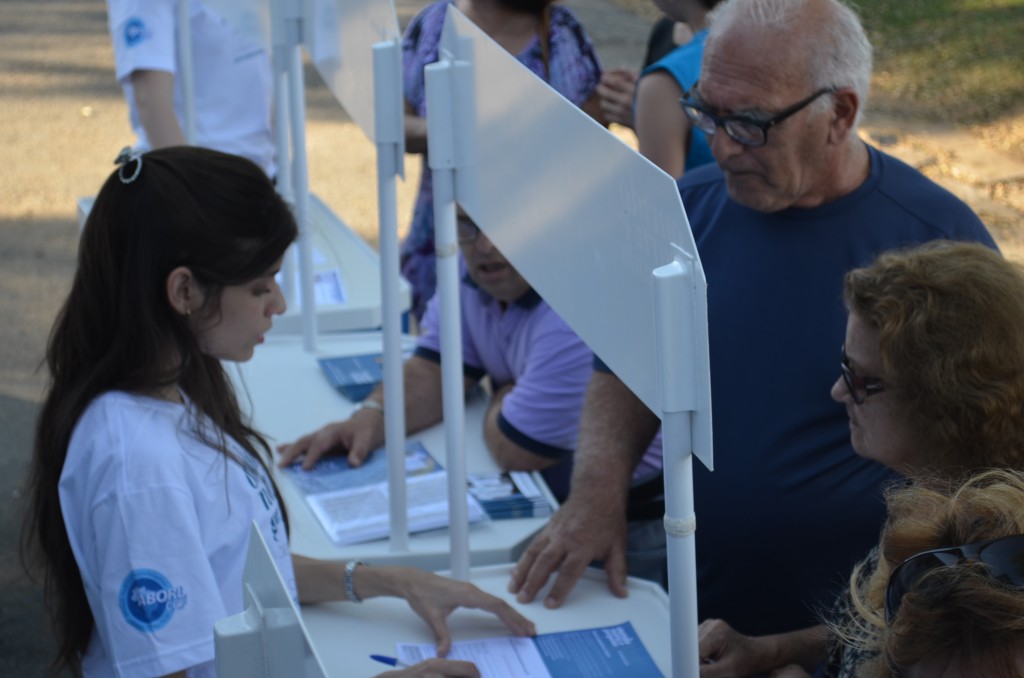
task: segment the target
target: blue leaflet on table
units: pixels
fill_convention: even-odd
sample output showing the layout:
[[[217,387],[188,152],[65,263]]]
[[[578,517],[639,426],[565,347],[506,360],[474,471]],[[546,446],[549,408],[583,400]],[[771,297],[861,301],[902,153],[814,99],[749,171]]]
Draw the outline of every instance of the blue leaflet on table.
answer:
[[[288,466],[285,470],[302,492],[307,495],[352,488],[363,487],[371,484],[387,482],[387,460],[384,448],[379,448],[373,452],[360,467],[352,467],[345,456],[335,456],[323,459],[309,471],[302,470],[300,461]],[[409,476],[421,475],[440,469],[441,465],[433,458],[420,441],[411,440],[406,443],[406,471]]]
[[[553,678],[591,678],[595,676],[628,676],[632,678],[664,678],[630,622],[626,622],[616,626],[538,635],[534,640],[544,662]]]
[[[517,677],[525,675],[552,678],[596,678],[618,676],[633,678],[665,678],[629,621],[617,625],[561,632],[545,633],[532,638],[514,637],[494,637],[471,640],[455,640],[448,658],[478,661],[483,676]],[[397,658],[406,663],[415,663],[436,656],[436,645],[424,643],[397,643]]]
[[[353,402],[359,402],[365,399],[383,379],[382,368],[382,357],[380,353],[323,358],[318,359],[318,363],[329,383],[345,397]],[[411,356],[411,351],[403,351],[403,361]]]
[[[490,518],[494,520],[540,517],[546,517],[553,513],[552,505],[536,486],[531,475],[520,472],[504,473],[472,474],[467,477],[470,493],[478,500]]]

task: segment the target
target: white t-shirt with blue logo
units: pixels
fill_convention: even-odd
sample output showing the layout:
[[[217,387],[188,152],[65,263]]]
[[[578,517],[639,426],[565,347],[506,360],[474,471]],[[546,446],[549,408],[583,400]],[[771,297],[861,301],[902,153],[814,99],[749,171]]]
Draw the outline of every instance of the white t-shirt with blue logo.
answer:
[[[272,126],[272,78],[269,55],[260,44],[236,31],[225,19],[198,0],[190,0],[190,20],[197,145],[243,156],[258,163],[271,177],[275,171]],[[114,49],[116,75],[123,88],[129,108],[132,128],[138,139],[135,147],[144,151],[150,148],[146,133],[140,122],[129,77],[135,70],[155,70],[175,74],[174,105],[179,122],[184,131],[184,106],[177,54],[176,31],[178,0],[108,0],[108,22]]]
[[[295,596],[294,576],[283,518],[269,478],[260,465],[232,440],[230,444],[244,463],[233,462],[195,437],[193,421],[182,405],[121,392],[109,392],[93,400],[74,428],[59,487],[64,520],[96,625],[83,665],[84,676],[158,676],[192,667],[191,676],[214,676],[214,622],[243,610],[242,579],[251,522],[256,520],[286,582]]]

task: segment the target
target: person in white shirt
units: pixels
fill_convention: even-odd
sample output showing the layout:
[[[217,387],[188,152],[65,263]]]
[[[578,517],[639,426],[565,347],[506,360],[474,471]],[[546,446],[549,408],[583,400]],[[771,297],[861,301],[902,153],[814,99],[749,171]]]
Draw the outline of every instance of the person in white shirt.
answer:
[[[141,151],[186,143],[182,65],[178,47],[179,1],[188,1],[196,136],[194,144],[246,157],[259,165],[271,177],[275,173],[272,125],[272,77],[269,54],[257,40],[241,33],[202,0],[108,0],[108,22],[114,49],[116,77],[122,86],[129,109],[131,126],[137,137],[136,150]]]
[[[221,361],[247,361],[286,304],[274,277],[297,232],[294,217],[258,166],[240,157],[197,147],[178,146],[136,155],[127,154],[100,191],[84,229],[72,288],[53,328],[46,355],[51,380],[38,422],[30,478],[25,553],[37,557],[55,627],[58,652],[54,665],[81,669],[83,676],[214,676],[214,622],[243,611],[242,578],[250,525],[256,521],[284,579],[301,603],[385,596],[403,597],[434,631],[442,657],[451,646],[446,617],[459,605],[493,612],[516,635],[533,635],[535,627],[506,603],[469,585],[410,568],[316,561],[289,554],[287,517],[268,468],[271,449],[244,418]],[[388,675],[477,676],[473,664],[436,659]]]

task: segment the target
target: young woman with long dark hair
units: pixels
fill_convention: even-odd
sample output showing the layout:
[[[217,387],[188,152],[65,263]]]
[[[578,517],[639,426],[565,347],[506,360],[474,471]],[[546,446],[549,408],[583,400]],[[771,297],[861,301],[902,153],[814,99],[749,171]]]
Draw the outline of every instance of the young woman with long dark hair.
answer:
[[[303,603],[391,595],[402,597],[433,628],[442,655],[451,645],[445,618],[458,605],[493,611],[515,634],[533,633],[533,625],[503,602],[472,587],[411,568],[356,566],[290,556],[284,507],[268,469],[270,447],[244,418],[221,360],[247,361],[286,304],[274,276],[297,231],[293,216],[264,173],[249,160],[201,148],[173,147],[125,157],[101,189],[83,232],[71,291],[53,326],[46,354],[51,383],[38,420],[24,536],[25,555],[42,575],[57,637],[56,667],[80,667],[85,676],[213,675],[213,622],[243,610],[241,582],[251,523],[256,520],[286,581]],[[472,664],[433,659],[396,675],[476,675]]]

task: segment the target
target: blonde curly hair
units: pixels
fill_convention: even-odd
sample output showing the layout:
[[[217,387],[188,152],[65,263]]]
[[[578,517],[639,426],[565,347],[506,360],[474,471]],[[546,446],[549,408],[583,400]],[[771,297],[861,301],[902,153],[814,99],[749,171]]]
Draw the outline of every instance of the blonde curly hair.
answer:
[[[986,565],[968,562],[934,568],[915,582],[904,595],[897,615],[887,627],[884,616],[884,597],[892,571],[911,556],[925,551],[1024,534],[1024,473],[1008,469],[990,469],[974,474],[961,483],[937,476],[890,488],[886,496],[889,516],[881,538],[878,568],[867,574],[862,563],[851,574],[850,589],[853,602],[849,618],[835,621],[831,629],[842,641],[876,657],[859,665],[858,675],[867,678],[887,678],[927,659],[953,662],[972,676],[1024,676],[1024,591],[991,576]]]

